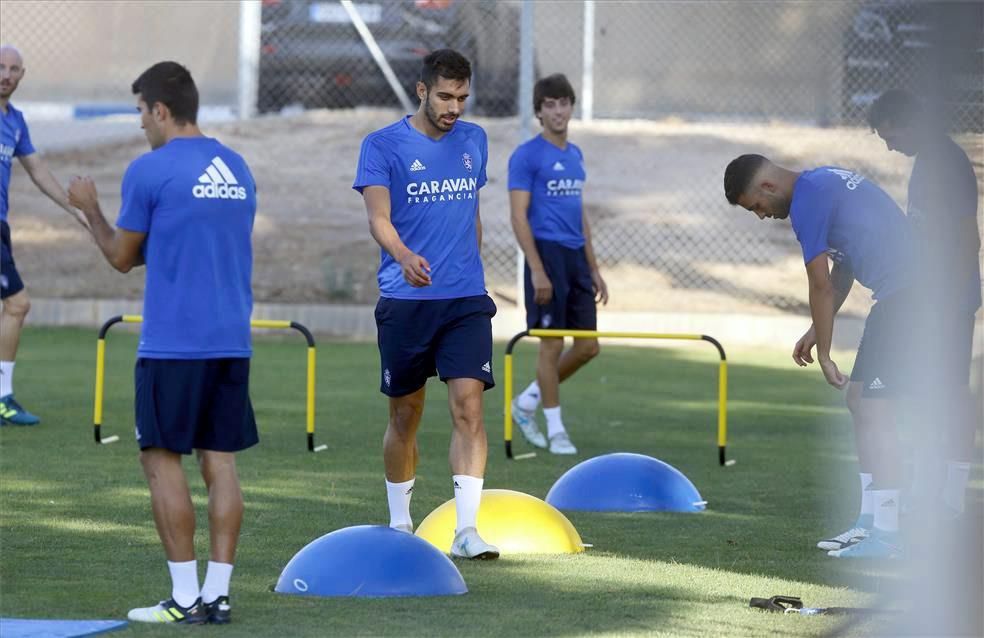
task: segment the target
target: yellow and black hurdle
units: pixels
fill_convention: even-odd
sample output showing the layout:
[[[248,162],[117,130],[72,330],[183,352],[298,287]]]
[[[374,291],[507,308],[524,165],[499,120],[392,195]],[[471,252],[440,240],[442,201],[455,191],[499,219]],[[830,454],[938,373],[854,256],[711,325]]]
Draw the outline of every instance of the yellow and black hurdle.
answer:
[[[572,338],[607,338],[705,341],[715,346],[720,357],[718,380],[718,414],[717,437],[719,462],[722,466],[730,464],[726,459],[727,429],[727,361],[725,352],[721,344],[715,339],[707,335],[691,334],[632,332],[548,329],[531,329],[516,334],[509,342],[506,348],[504,362],[505,387],[504,392],[504,437],[506,457],[512,459],[524,456],[514,457],[512,450],[512,429],[511,406],[513,395],[513,348],[524,337],[553,338],[574,337]]]
[[[255,319],[250,322],[252,328],[281,329],[294,329],[302,334],[307,342],[306,413],[307,446],[309,451],[316,452],[326,449],[326,445],[315,446],[315,399],[316,345],[312,334],[304,325],[293,321],[279,320]],[[105,444],[119,440],[118,435],[102,438],[101,431],[103,412],[105,364],[105,338],[109,328],[118,323],[142,323],[142,315],[119,315],[111,318],[104,323],[99,331],[97,343],[95,392],[93,426],[95,443]]]

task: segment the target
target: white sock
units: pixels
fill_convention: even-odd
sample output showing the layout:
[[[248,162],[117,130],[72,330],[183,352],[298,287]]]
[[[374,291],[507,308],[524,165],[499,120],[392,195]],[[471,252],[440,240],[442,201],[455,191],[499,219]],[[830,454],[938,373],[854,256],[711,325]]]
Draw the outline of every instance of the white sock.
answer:
[[[872,496],[872,491],[867,489],[872,481],[872,473],[859,473],[861,488],[861,498],[860,505],[859,522],[866,522],[869,529],[870,527],[874,512],[874,506]]]
[[[179,605],[183,607],[189,607],[197,600],[200,594],[197,571],[197,561],[192,560],[183,562],[176,562],[168,561],[168,566],[172,582],[172,598]]]
[[[201,590],[201,597],[203,602],[207,603],[211,603],[220,597],[229,595],[229,588],[233,566],[232,564],[209,561],[208,564],[205,580]]]
[[[0,361],[0,397],[4,397],[13,393],[13,375],[15,363],[14,361]]]
[[[538,407],[540,400],[540,391],[537,380],[533,380],[530,384],[519,396],[517,399],[517,404],[522,410],[533,411]]]
[[[393,483],[387,480],[386,483],[387,497],[390,515],[390,527],[396,527],[402,525],[408,525],[412,529],[413,525],[410,513],[410,505],[415,479],[415,477],[407,481],[397,483]]]
[[[561,418],[561,407],[559,406],[553,408],[544,408],[543,412],[545,416],[547,424],[547,435],[548,439],[560,433],[564,433],[566,431]]]
[[[453,475],[454,496],[457,519],[456,532],[469,527],[477,527],[477,517],[481,499],[484,479],[465,475]]]
[[[944,503],[950,508],[956,512],[960,513],[964,512],[965,506],[965,494],[970,472],[970,463],[950,460],[946,464],[946,475],[944,487],[942,492]]]
[[[874,504],[874,528],[881,531],[888,532],[898,532],[899,496],[900,492],[897,488],[889,490],[870,490]]]

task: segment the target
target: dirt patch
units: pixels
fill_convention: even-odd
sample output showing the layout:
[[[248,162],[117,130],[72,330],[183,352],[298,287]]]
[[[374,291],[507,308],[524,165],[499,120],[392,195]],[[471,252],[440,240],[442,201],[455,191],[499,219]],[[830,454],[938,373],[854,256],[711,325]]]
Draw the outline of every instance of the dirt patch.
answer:
[[[866,173],[903,205],[910,160],[887,152],[876,136],[859,129],[824,129],[780,123],[759,125],[703,124],[678,121],[619,121],[572,125],[572,138],[585,152],[588,176],[585,199],[593,224],[596,248],[611,288],[613,309],[770,312],[806,310],[805,277],[794,236],[786,223],[765,224],[726,204],[721,190],[722,171],[729,160],[743,152],[761,152],[796,168],[836,163]],[[205,130],[242,154],[251,166],[259,187],[259,207],[254,236],[254,288],[256,301],[310,303],[371,303],[376,299],[375,270],[380,252],[369,236],[362,200],[351,188],[359,147],[364,135],[393,121],[399,114],[389,110],[361,109],[344,111],[319,111],[212,126]],[[142,274],[120,275],[107,266],[90,239],[36,189],[18,165],[11,182],[11,223],[17,262],[33,297],[139,298],[142,293]],[[503,304],[515,299],[515,250],[508,219],[507,160],[519,137],[517,120],[474,120],[487,129],[490,141],[489,185],[482,191],[481,211],[485,233],[484,255],[489,287]],[[77,173],[94,177],[108,218],[114,220],[120,204],[119,183],[128,163],[148,149],[135,123],[134,140],[45,155],[53,174],[64,182]],[[856,289],[844,310],[857,313],[868,307],[867,294]],[[980,176],[980,151],[977,147],[977,171]]]

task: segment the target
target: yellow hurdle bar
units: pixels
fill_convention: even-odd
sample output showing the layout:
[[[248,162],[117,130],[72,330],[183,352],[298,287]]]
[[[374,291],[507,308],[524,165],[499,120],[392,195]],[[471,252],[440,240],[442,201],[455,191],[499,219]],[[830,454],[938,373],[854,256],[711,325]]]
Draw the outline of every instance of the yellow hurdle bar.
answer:
[[[306,423],[307,445],[309,451],[315,451],[314,436],[315,432],[316,360],[316,346],[313,336],[307,328],[297,322],[282,320],[255,319],[250,322],[252,328],[287,329],[295,329],[303,334],[307,342]],[[96,372],[93,422],[95,443],[102,443],[101,430],[103,411],[105,367],[105,338],[109,328],[117,323],[142,323],[142,315],[118,315],[106,321],[100,329],[97,342]]]
[[[718,409],[717,438],[719,462],[723,467],[726,463],[727,427],[727,363],[725,351],[719,342],[710,336],[697,334],[604,331],[541,329],[531,329],[517,334],[508,342],[504,359],[504,375],[505,379],[504,398],[504,437],[506,456],[512,460],[512,429],[511,406],[513,395],[513,357],[512,352],[516,344],[524,337],[553,338],[571,337],[576,338],[615,338],[706,341],[715,346],[720,356],[718,383]]]
[[[94,410],[94,435],[96,443],[101,443],[101,438],[100,429],[102,421],[102,411],[104,391],[105,351],[105,342],[104,335],[100,335],[97,342],[96,376]]]

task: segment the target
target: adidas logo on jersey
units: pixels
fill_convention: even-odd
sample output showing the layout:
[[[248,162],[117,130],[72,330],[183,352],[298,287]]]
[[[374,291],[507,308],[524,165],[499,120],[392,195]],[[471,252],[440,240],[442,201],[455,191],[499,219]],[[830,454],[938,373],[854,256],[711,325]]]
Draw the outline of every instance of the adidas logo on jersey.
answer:
[[[861,175],[847,170],[832,168],[828,168],[827,170],[839,176],[844,182],[847,189],[851,190],[855,190],[857,187],[865,178]]]
[[[411,165],[409,170],[412,172],[416,172],[426,170],[425,166],[419,159],[415,159]]]
[[[553,170],[556,171],[561,171],[565,170],[565,168],[563,164],[559,161],[557,161],[553,166]]]
[[[490,362],[486,362],[482,367],[482,370],[487,373],[491,373],[491,367]]]
[[[876,377],[867,388],[871,390],[875,390],[884,389],[885,385],[880,381],[880,378]]]
[[[246,188],[242,187],[229,168],[219,156],[215,156],[198,180],[200,182],[193,187],[193,196],[200,199],[216,199],[245,200],[247,196]]]

